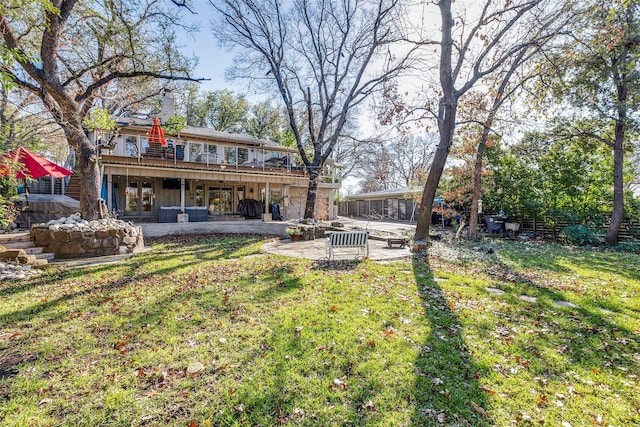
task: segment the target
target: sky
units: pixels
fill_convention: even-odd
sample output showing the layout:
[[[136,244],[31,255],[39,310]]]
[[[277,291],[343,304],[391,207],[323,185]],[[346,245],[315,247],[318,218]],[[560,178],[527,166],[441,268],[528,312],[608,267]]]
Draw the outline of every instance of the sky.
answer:
[[[220,90],[226,88],[234,90],[234,92],[246,95],[246,83],[239,81],[227,81],[224,77],[225,70],[232,64],[233,53],[221,48],[213,37],[211,27],[211,20],[213,15],[212,7],[207,0],[193,0],[192,10],[197,14],[183,13],[184,20],[190,24],[197,24],[200,28],[199,32],[188,34],[182,32],[178,33],[180,44],[184,46],[181,50],[185,53],[199,58],[199,63],[193,73],[193,77],[211,79],[201,82],[201,89],[206,90]]]

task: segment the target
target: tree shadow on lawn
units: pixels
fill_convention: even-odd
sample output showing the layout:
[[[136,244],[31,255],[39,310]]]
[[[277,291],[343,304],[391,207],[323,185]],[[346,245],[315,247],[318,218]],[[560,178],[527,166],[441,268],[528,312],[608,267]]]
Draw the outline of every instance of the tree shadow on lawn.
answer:
[[[180,236],[167,236],[163,238],[149,239],[152,245],[151,250],[138,253],[117,265],[119,267],[127,269],[124,275],[131,278],[145,274],[165,274],[205,260],[211,261],[230,258],[243,246],[247,247],[264,239],[254,236],[244,236],[233,240],[232,244],[227,244],[223,235],[184,235]],[[84,275],[110,273],[114,268],[113,264],[99,264],[94,266],[86,266],[74,268],[52,265],[46,269],[44,273],[31,279],[19,281],[5,281],[0,286],[0,297],[7,297],[31,290],[35,288],[56,284],[67,279],[78,278]],[[177,256],[182,258],[179,265],[168,267],[166,262],[174,260]],[[146,265],[158,264],[165,267],[147,270]]]
[[[573,273],[575,268],[568,264],[578,264],[585,270],[592,271],[595,276],[604,273],[621,276],[628,279],[640,281],[640,258],[639,254],[615,252],[604,250],[595,251],[579,247],[564,247],[556,244],[538,243],[534,244],[530,243],[514,242],[508,243],[500,242],[496,245],[500,257],[507,260],[519,269],[532,269],[546,271],[553,273]]]
[[[637,356],[640,352],[640,344],[637,333],[609,315],[622,313],[605,312],[600,305],[588,297],[560,292],[545,284],[512,270],[496,256],[492,273],[500,278],[497,286],[506,294],[485,296],[487,310],[492,310],[492,317],[478,315],[472,326],[477,337],[486,337],[486,348],[490,348],[495,362],[493,368],[499,375],[491,380],[499,382],[498,388],[509,388],[511,383],[522,383],[522,377],[529,380],[536,394],[520,395],[523,410],[536,411],[542,420],[547,412],[551,422],[562,422],[557,412],[545,411],[545,407],[555,407],[551,401],[556,396],[571,396],[573,389],[577,395],[593,395],[596,402],[617,401],[614,407],[601,407],[597,404],[582,407],[571,422],[590,424],[595,422],[598,411],[607,416],[606,421],[628,423],[639,402],[627,385],[636,381],[635,373],[627,376],[627,372],[638,372]],[[575,306],[560,305],[574,300]],[[567,409],[572,405],[568,399],[564,404]],[[500,271],[509,273],[501,276]]]
[[[179,242],[167,238],[170,247],[157,247],[127,259],[116,267],[121,271],[118,277],[113,277],[114,265],[108,264],[68,269],[64,268],[57,268],[26,281],[7,283],[0,291],[0,298],[12,296],[41,288],[55,287],[50,294],[43,295],[36,303],[0,316],[0,327],[14,327],[16,322],[25,321],[32,317],[53,309],[63,304],[91,294],[102,295],[117,291],[139,281],[150,281],[159,280],[170,274],[189,267],[195,267],[204,261],[213,261],[227,258],[238,251],[242,246],[242,238],[232,245],[227,245],[217,236],[188,235],[179,237]],[[51,320],[69,317],[69,310],[51,312]],[[94,303],[90,302],[74,305],[72,311],[85,310]],[[246,247],[261,240],[255,237],[246,239]],[[216,252],[214,256],[204,258],[208,252]],[[175,257],[182,257],[180,262],[175,262]],[[90,278],[96,274],[100,279]],[[64,287],[69,283],[69,288]]]
[[[172,290],[157,295],[148,280],[165,275],[160,273],[126,276],[122,281],[100,285],[67,294],[37,306],[13,313],[0,320],[5,326],[7,321],[30,321],[39,316],[36,328],[26,333],[29,342],[20,343],[21,339],[15,340],[12,350],[14,354],[12,366],[2,366],[2,371],[12,377],[36,360],[36,355],[19,358],[22,344],[33,345],[50,332],[49,326],[59,335],[71,323],[83,332],[74,331],[47,356],[47,360],[79,358],[75,363],[82,364],[87,354],[84,341],[78,341],[74,338],[86,333],[94,340],[92,354],[100,364],[96,367],[110,370],[103,375],[123,375],[117,371],[118,366],[131,366],[125,376],[129,376],[133,369],[144,374],[122,382],[124,389],[133,388],[136,393],[154,393],[164,390],[153,403],[165,422],[174,423],[178,420],[166,414],[162,408],[167,394],[173,399],[172,408],[178,408],[180,413],[189,414],[193,411],[192,395],[186,394],[178,383],[185,381],[184,370],[189,362],[190,346],[188,339],[208,335],[211,347],[215,348],[219,337],[227,337],[231,340],[242,340],[243,336],[234,336],[234,324],[244,328],[249,320],[243,308],[247,291],[239,288],[244,284],[250,285],[256,274],[251,267],[240,269],[236,260],[217,268],[222,264],[203,263],[203,267],[187,274],[179,281],[172,282]],[[297,289],[296,281],[288,281],[284,287],[278,285],[290,272],[290,266],[280,262],[265,266],[260,272],[265,283],[275,283],[276,287],[264,292],[263,305],[278,299],[278,292],[285,293]],[[92,410],[92,420],[103,418],[106,423],[111,417],[101,406],[105,397],[102,392],[67,414],[73,419],[82,420],[82,414]],[[59,314],[54,308],[65,302],[72,302],[73,309],[81,313],[82,318],[70,319],[68,309]],[[118,290],[131,296],[132,304],[118,300],[126,297],[105,297]],[[214,277],[217,272],[225,272],[235,277],[229,283]],[[11,383],[7,382],[5,389],[0,391],[0,398],[9,398]],[[256,348],[249,352],[253,358],[259,359],[263,349]],[[173,365],[161,376],[157,366],[162,364]],[[126,272],[135,273],[137,263],[129,264]],[[75,390],[79,397],[86,395],[87,390]],[[137,288],[148,293],[137,296]],[[162,349],[162,355],[158,354],[151,347]],[[59,369],[54,361],[52,372]],[[165,351],[175,347],[178,351]],[[219,330],[224,322],[224,330]],[[115,369],[116,374],[108,374]],[[210,372],[215,378],[216,372]]]
[[[426,320],[430,323],[431,332],[425,341],[418,358],[415,363],[417,375],[415,389],[416,408],[411,423],[416,426],[433,425],[458,425],[479,426],[492,424],[486,413],[488,403],[486,393],[481,390],[478,382],[479,370],[474,364],[462,334],[463,327],[452,309],[453,303],[449,301],[445,293],[434,278],[432,270],[426,258],[415,256],[413,262],[414,275],[422,299]]]
[[[243,409],[235,412],[226,409],[219,425],[275,425],[289,422],[298,425],[402,425],[425,426],[445,425],[472,426],[490,425],[490,420],[482,413],[487,404],[485,393],[479,387],[476,371],[461,334],[460,322],[452,311],[444,292],[439,288],[427,263],[415,260],[412,272],[399,266],[394,276],[408,274],[409,280],[376,275],[365,263],[313,264],[314,274],[329,274],[329,281],[339,285],[328,289],[314,283],[282,282],[281,294],[267,293],[256,295],[258,299],[266,297],[300,305],[295,311],[274,315],[275,322],[260,351],[246,365],[261,364],[259,385],[255,388],[247,387],[237,390],[228,406]],[[420,298],[412,303],[399,301],[394,295],[414,293],[412,280],[415,276]],[[327,306],[316,305],[306,308],[304,300],[319,296],[327,301]],[[364,301],[339,298],[362,292]],[[382,304],[372,311],[366,308],[375,300]],[[347,286],[351,289],[342,296],[340,286]],[[415,333],[422,337],[419,342],[413,340]],[[312,414],[310,408],[319,408]],[[273,278],[282,280],[277,273]]]

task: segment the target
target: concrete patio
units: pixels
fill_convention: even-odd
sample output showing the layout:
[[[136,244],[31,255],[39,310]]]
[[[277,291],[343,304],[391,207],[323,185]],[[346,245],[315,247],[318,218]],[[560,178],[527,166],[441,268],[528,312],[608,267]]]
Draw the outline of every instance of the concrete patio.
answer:
[[[264,245],[263,250],[268,253],[300,258],[305,258],[315,260],[327,259],[326,242],[327,238],[315,239],[317,240],[293,242],[289,239],[281,240],[275,240]],[[388,249],[386,241],[369,239],[369,259],[376,261],[387,261],[406,258],[412,256],[408,245],[404,248],[400,248],[396,246]],[[335,249],[335,260],[351,260],[355,259],[358,252],[357,249]]]
[[[293,224],[286,222],[265,222],[261,220],[244,220],[242,221],[222,221],[183,223],[139,223],[145,237],[158,237],[177,234],[204,233],[254,234],[272,236],[280,238],[264,245],[263,249],[268,253],[278,254],[286,256],[318,260],[327,258],[326,247],[326,238],[319,238],[315,240],[292,242],[285,233],[285,228]],[[402,248],[394,247],[388,249],[386,240],[377,240],[389,236],[404,236],[415,231],[415,225],[402,222],[369,221],[340,217],[334,221],[342,223],[347,231],[351,229],[369,230],[371,234],[369,241],[369,259],[376,261],[394,260],[409,257],[411,253],[408,247]],[[352,259],[357,255],[357,249],[338,249],[335,254],[335,260]]]

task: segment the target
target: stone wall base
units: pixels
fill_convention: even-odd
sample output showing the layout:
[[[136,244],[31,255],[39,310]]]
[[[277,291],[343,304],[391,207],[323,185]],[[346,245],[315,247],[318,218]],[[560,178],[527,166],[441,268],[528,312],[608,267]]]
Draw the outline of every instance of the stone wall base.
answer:
[[[63,259],[105,256],[132,253],[140,251],[144,248],[144,241],[142,231],[140,227],[132,225],[122,228],[111,228],[95,230],[84,230],[59,228],[55,229],[45,225],[32,226],[30,231],[31,239],[36,246],[43,247],[45,252],[54,253],[56,258]]]

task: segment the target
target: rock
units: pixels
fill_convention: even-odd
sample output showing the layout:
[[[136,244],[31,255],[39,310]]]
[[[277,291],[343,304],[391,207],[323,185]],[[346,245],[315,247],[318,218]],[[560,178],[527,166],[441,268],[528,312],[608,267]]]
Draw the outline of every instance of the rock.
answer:
[[[191,377],[195,377],[201,374],[204,370],[204,366],[201,362],[196,362],[189,365],[186,371],[187,376]]]
[[[570,302],[566,301],[554,301],[554,304],[561,307],[574,308],[578,308],[578,306]]]
[[[523,295],[519,295],[519,299],[526,302],[532,303],[536,303],[537,301],[537,297],[533,296]]]
[[[0,258],[6,260],[11,260],[24,259],[27,255],[25,250],[23,249],[7,249],[0,253]]]

